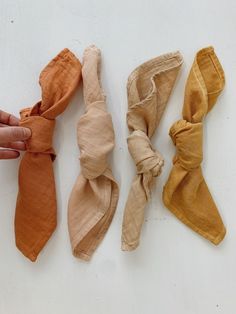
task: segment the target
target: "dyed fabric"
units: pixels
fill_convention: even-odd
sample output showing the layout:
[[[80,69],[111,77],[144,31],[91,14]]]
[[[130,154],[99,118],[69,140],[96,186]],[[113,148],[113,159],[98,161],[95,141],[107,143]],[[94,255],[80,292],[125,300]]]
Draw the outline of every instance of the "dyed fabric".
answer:
[[[69,200],[68,209],[68,224],[72,250],[74,256],[88,261],[97,247],[102,240],[110,225],[115,212],[118,200],[118,187],[108,163],[107,157],[114,147],[114,134],[111,116],[107,113],[106,109],[105,96],[101,88],[100,75],[100,51],[94,46],[85,49],[82,70],[84,97],[86,108],[86,113],[80,118],[77,129],[78,143],[80,150],[80,158],[81,172],[74,186]]]
[[[41,73],[39,83],[42,89],[42,100],[32,107],[24,109],[20,112],[21,118],[20,125],[31,129],[32,135],[30,139],[26,141],[26,146],[27,150],[21,161],[19,169],[19,189],[16,206],[15,221],[15,231],[16,245],[22,253],[32,261],[35,261],[38,255],[50,237],[56,227],[57,219],[57,207],[55,186],[52,162],[56,156],[52,146],[52,140],[56,117],[62,113],[67,107],[72,96],[79,83],[81,75],[81,65],[79,61],[68,49],[64,49],[49,63]]]
[[[128,100],[128,106],[127,121],[129,129],[131,133],[128,139],[128,148],[136,166],[136,170],[137,174],[133,180],[124,212],[122,232],[122,249],[129,251],[135,249],[139,244],[141,230],[144,219],[144,213],[145,207],[150,197],[152,187],[155,177],[160,175],[164,161],[160,153],[153,148],[150,140],[156,129],[159,123],[174,85],[176,78],[182,63],[182,55],[178,52],[174,52],[157,57],[143,64],[133,71],[129,77],[127,86]]]
[[[165,204],[182,222],[201,235],[215,244],[218,244],[224,237],[226,231],[219,213],[202,174],[201,165],[203,157],[202,147],[203,137],[203,121],[206,115],[214,106],[224,86],[225,82],[224,73],[220,63],[212,47],[208,47],[199,51],[196,56],[194,61],[186,84],[183,111],[183,120],[178,121],[170,128],[170,135],[177,151],[173,161],[173,166],[168,180],[164,188],[163,196],[163,200]]]

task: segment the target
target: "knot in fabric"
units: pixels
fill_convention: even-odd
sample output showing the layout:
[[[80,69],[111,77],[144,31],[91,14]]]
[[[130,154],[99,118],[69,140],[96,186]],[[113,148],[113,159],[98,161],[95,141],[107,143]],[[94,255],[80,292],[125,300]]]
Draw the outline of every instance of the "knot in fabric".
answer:
[[[174,161],[174,163],[178,161],[182,167],[188,170],[192,170],[200,166],[203,159],[202,145],[203,143],[203,127],[202,123],[191,123],[185,120],[180,120],[173,124],[170,130],[169,134],[173,142],[176,147],[177,151]]]
[[[55,120],[50,120],[45,118],[41,116],[31,116],[26,113],[28,112],[21,112],[21,118],[20,125],[31,129],[32,134],[31,138],[26,141],[26,147],[28,152],[34,153],[38,153],[51,154],[53,157],[54,155],[53,160],[55,157],[55,155],[54,151],[52,147],[52,143],[53,133],[55,125]]]
[[[83,176],[89,180],[94,179],[103,174],[106,169],[108,168],[107,155],[111,152],[114,147],[114,134],[111,116],[103,109],[104,104],[98,102],[91,105],[88,109],[87,113],[83,115],[80,119],[78,123],[77,133],[78,137],[78,143],[81,153],[80,157],[81,169]]]
[[[149,138],[143,131],[139,130],[134,130],[127,140],[129,151],[136,165],[137,173],[140,174],[150,172],[153,177],[159,176],[161,172],[164,162],[163,158],[160,153],[154,150],[152,146],[151,142]]]

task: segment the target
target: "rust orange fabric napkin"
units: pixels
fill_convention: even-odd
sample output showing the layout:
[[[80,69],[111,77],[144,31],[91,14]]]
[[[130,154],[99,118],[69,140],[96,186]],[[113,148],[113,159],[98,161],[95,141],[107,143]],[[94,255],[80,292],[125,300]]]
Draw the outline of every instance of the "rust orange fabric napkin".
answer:
[[[225,81],[224,72],[212,46],[201,50],[197,53],[194,61],[186,84],[183,111],[183,120],[178,121],[170,128],[170,135],[177,151],[173,161],[173,167],[163,192],[163,200],[165,204],[182,222],[201,235],[215,244],[219,244],[224,237],[226,232],[225,228],[217,208],[202,174],[201,165],[203,157],[202,147],[203,137],[203,121],[208,112],[212,109],[224,87]]]
[[[100,77],[100,51],[94,46],[90,46],[85,50],[84,55],[82,70],[84,97],[86,106],[86,113],[80,118],[77,131],[79,148],[81,153],[80,157],[81,173],[76,181],[70,196],[68,207],[68,225],[73,255],[84,260],[89,260],[97,247],[102,240],[112,220],[118,201],[118,187],[108,163],[107,158],[114,146],[114,134],[111,116],[107,113],[105,99],[101,86]]]
[[[151,188],[154,182],[154,178],[160,175],[164,162],[160,153],[153,148],[150,140],[158,125],[164,111],[175,82],[178,73],[182,63],[182,55],[178,52],[163,55],[146,62],[133,71],[129,77],[127,86],[128,100],[128,106],[127,121],[129,129],[131,133],[128,139],[128,148],[136,166],[137,174],[133,180],[124,212],[122,232],[122,249],[127,251],[134,250],[139,244],[139,240],[144,217],[144,209],[150,197],[151,192]]]
[[[50,237],[56,227],[57,219],[57,207],[55,186],[52,162],[56,156],[52,146],[53,131],[56,117],[62,113],[67,107],[72,96],[79,83],[81,75],[81,65],[78,59],[68,49],[64,49],[49,63],[41,73],[39,83],[42,89],[42,100],[32,107],[24,109],[20,112],[21,118],[20,125],[31,129],[32,135],[26,143],[27,150],[21,161],[19,169],[19,189],[16,206],[15,221],[15,233],[16,245],[22,253],[32,261],[35,261],[38,255]]]

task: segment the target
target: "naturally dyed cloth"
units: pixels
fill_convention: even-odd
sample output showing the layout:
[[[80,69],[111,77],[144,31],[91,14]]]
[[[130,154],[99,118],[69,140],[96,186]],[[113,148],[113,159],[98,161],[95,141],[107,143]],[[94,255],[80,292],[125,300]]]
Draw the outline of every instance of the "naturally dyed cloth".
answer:
[[[31,108],[23,109],[20,113],[21,117],[20,126],[31,128],[32,137],[26,141],[27,150],[21,161],[19,169],[19,189],[16,206],[15,223],[15,231],[16,245],[22,253],[32,261],[35,261],[38,255],[50,237],[56,227],[57,219],[57,209],[55,185],[52,163],[56,156],[52,146],[52,140],[56,117],[62,113],[66,108],[73,94],[79,83],[81,75],[81,65],[79,61],[68,49],[63,49],[46,67],[41,73],[39,83],[42,89],[42,100]]]
[[[186,84],[183,111],[183,120],[176,121],[170,130],[170,135],[177,151],[173,161],[173,166],[168,180],[164,188],[163,196],[163,200],[165,204],[182,222],[201,235],[215,244],[218,244],[224,237],[226,231],[219,213],[202,174],[201,165],[203,157],[202,147],[203,137],[203,120],[206,115],[214,106],[224,86],[225,82],[224,73],[220,63],[212,47],[208,47],[199,51],[196,56]]]
[[[134,250],[139,244],[139,240],[142,226],[144,219],[144,209],[150,197],[151,189],[154,182],[154,178],[160,175],[164,162],[160,153],[153,148],[150,140],[158,125],[164,111],[175,82],[178,73],[182,63],[182,55],[178,52],[174,52],[157,57],[143,64],[133,71],[129,77],[127,86],[128,100],[128,106],[127,121],[129,129],[131,133],[128,139],[128,148],[136,166],[137,173],[132,183],[125,209],[124,214],[122,232],[122,249],[127,251]]]
[[[86,107],[86,113],[80,118],[77,131],[79,148],[81,154],[80,158],[81,172],[74,186],[69,200],[68,211],[68,225],[73,255],[84,260],[89,260],[97,247],[103,238],[112,221],[118,201],[118,186],[108,165],[107,157],[114,147],[114,133],[111,116],[107,113],[106,109],[105,96],[102,91],[100,79],[100,51],[94,45],[85,49],[82,70],[84,96]]]

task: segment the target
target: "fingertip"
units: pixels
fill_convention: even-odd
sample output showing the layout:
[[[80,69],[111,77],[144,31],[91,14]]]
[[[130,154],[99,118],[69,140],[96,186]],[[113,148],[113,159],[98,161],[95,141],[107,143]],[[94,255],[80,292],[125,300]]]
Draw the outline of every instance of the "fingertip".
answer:
[[[13,152],[12,155],[12,159],[18,158],[20,156],[20,152],[18,151],[11,151]]]
[[[19,142],[17,145],[16,149],[20,150],[21,151],[25,151],[26,149],[26,144],[23,142]]]
[[[9,142],[2,144],[0,144],[1,147],[4,148],[9,149],[9,148],[13,150],[22,151],[26,150],[26,145],[24,141],[17,141],[15,142]]]
[[[13,150],[0,150],[0,159],[15,159],[19,157],[20,155],[21,154],[17,151]]]
[[[9,127],[0,128],[0,143],[4,143],[22,141],[27,140],[31,135],[31,131],[29,128],[13,126],[7,126]]]
[[[8,113],[1,110],[0,111],[0,122],[7,125],[12,126],[18,126],[19,124],[19,119],[13,115]]]
[[[9,125],[12,126],[19,126],[19,119],[13,115],[10,115],[9,121]]]
[[[22,126],[23,132],[23,139],[27,139],[31,137],[31,129],[23,127]]]

